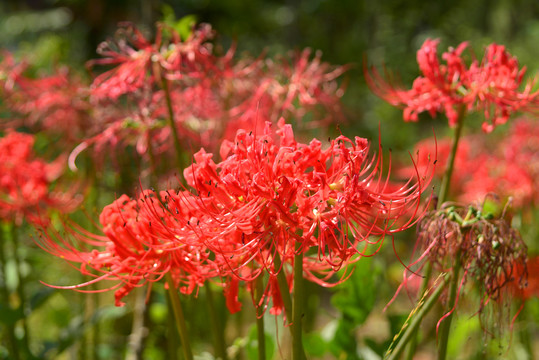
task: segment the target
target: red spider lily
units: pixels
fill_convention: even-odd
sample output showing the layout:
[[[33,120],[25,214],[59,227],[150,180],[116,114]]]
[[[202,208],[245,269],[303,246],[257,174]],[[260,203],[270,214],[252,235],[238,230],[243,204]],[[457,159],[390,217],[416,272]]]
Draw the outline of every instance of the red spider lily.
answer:
[[[146,86],[150,86],[155,81],[155,77],[151,72],[152,56],[159,56],[158,50],[159,43],[154,45],[146,39],[138,29],[131,24],[124,23],[118,32],[116,41],[109,41],[101,43],[96,51],[105,57],[104,58],[90,61],[87,66],[91,67],[96,64],[101,65],[117,65],[116,67],[96,77],[93,82],[91,88],[91,95],[97,99],[108,99],[115,100],[120,96],[124,94],[134,92]]]
[[[339,100],[343,92],[336,80],[344,71],[345,67],[333,67],[321,61],[319,52],[311,59],[310,51],[306,50],[292,59],[266,60],[262,58],[236,60],[234,46],[222,55],[218,54],[210,41],[215,36],[211,26],[204,24],[195,29],[187,39],[181,39],[173,29],[166,28],[168,38],[163,36],[164,25],[158,25],[156,39],[152,42],[146,38],[132,25],[126,23],[119,31],[115,39],[103,43],[98,50],[105,57],[88,63],[91,68],[97,65],[114,65],[112,69],[96,77],[91,87],[91,98],[96,125],[90,132],[90,136],[76,148],[71,157],[71,167],[79,152],[93,145],[96,154],[111,146],[135,145],[140,156],[147,153],[149,143],[153,144],[154,155],[172,151],[170,138],[172,130],[167,121],[170,115],[166,98],[170,98],[177,133],[186,151],[201,147],[213,152],[217,150],[218,139],[232,139],[240,128],[262,128],[265,121],[276,122],[280,116],[293,117],[299,121],[309,113],[313,113],[312,122],[313,126],[341,115]],[[117,106],[116,102],[120,96],[125,96],[130,107]]]
[[[419,113],[427,111],[434,117],[436,113],[445,112],[451,126],[455,126],[458,120],[458,109],[463,107],[468,111],[483,111],[486,120],[483,124],[483,130],[490,133],[497,125],[505,123],[511,114],[520,110],[530,110],[535,108],[535,99],[539,93],[531,91],[536,80],[525,82],[523,91],[519,90],[522,84],[525,68],[519,69],[518,61],[506,51],[504,46],[492,44],[487,47],[482,61],[473,60],[469,66],[464,63],[463,52],[468,46],[467,42],[462,43],[455,49],[450,49],[441,56],[447,62],[440,65],[437,54],[438,40],[427,39],[417,54],[417,61],[422,74],[414,82],[411,90],[406,90],[385,80],[374,68],[364,71],[367,83],[376,94],[394,106],[404,106],[404,121],[417,121]]]
[[[539,176],[539,136],[536,121],[528,118],[521,118],[515,120],[502,138],[495,142],[489,142],[485,139],[477,136],[465,136],[460,139],[455,161],[455,170],[452,175],[451,184],[452,191],[459,200],[464,203],[481,203],[488,194],[495,194],[503,199],[511,198],[511,206],[521,209],[525,209],[539,202],[538,182]],[[428,154],[434,150],[432,144],[427,140],[418,143],[414,148],[419,152],[414,166],[405,167],[399,170],[398,174],[409,178],[417,171],[422,173],[431,160]],[[435,176],[442,178],[449,154],[451,139],[445,138],[437,141],[437,164]]]
[[[56,192],[51,189],[52,182],[63,172],[64,166],[61,157],[58,161],[49,164],[40,159],[35,157],[32,148],[35,140],[32,135],[8,131],[6,135],[0,139],[0,219],[19,222],[24,218],[29,222],[38,224],[44,221],[41,217],[48,208],[55,208],[69,212],[77,202],[73,198],[73,194]]]
[[[115,100],[122,95],[136,92],[144,88],[151,89],[155,86],[161,87],[160,82],[164,79],[174,80],[205,79],[212,75],[222,77],[225,72],[230,70],[230,61],[234,51],[220,58],[212,54],[212,46],[208,41],[214,36],[210,25],[204,24],[193,31],[190,37],[182,41],[173,29],[165,29],[172,34],[166,41],[163,36],[163,24],[158,25],[156,38],[153,43],[149,40],[131,23],[122,23],[115,39],[104,42],[99,46],[98,51],[105,58],[93,60],[88,63],[89,68],[98,65],[116,65],[114,68],[96,77],[92,84],[92,95],[97,100]]]
[[[494,193],[504,198],[511,197],[513,207],[522,208],[539,202],[539,192],[537,191],[539,175],[539,138],[536,121],[528,119],[518,119],[511,127],[506,135],[494,148],[481,142],[476,142],[479,153],[474,160],[474,166],[463,169],[463,175],[461,199],[469,202],[480,200],[490,193]]]
[[[0,82],[3,86],[3,94],[6,106],[12,113],[12,119],[4,120],[2,124],[2,128],[28,127],[35,131],[44,131],[49,133],[60,134],[67,140],[73,141],[80,138],[82,130],[87,131],[89,127],[89,110],[90,106],[86,100],[86,86],[80,79],[73,75],[65,68],[60,68],[52,75],[35,78],[27,77],[24,73],[29,66],[23,62],[19,63],[15,62],[9,52],[0,66]]]
[[[239,281],[244,281],[252,293],[255,280],[264,273],[269,273],[269,279],[263,295],[255,305],[265,307],[269,299],[273,300],[272,314],[281,313],[282,301],[276,277],[279,272],[284,271],[292,287],[291,267],[298,242],[304,255],[305,277],[326,286],[331,285],[330,277],[343,266],[361,256],[370,256],[359,246],[380,242],[386,236],[410,227],[419,213],[420,196],[429,180],[431,171],[397,188],[390,187],[387,176],[382,174],[382,156],[368,158],[368,141],[357,137],[353,141],[342,136],[332,141],[326,150],[316,138],[309,144],[296,143],[291,126],[281,121],[275,133],[268,122],[262,135],[239,130],[234,142],[225,141],[221,148],[222,162],[216,163],[203,149],[194,155],[194,164],[184,171],[185,178],[196,194],[186,191],[165,191],[158,196],[146,190],[134,201],[124,196],[105,208],[100,218],[105,237],[74,231],[75,238],[101,250],[82,250],[63,239],[60,246],[46,233],[42,246],[52,253],[73,262],[81,262],[80,271],[96,278],[84,284],[67,287],[76,289],[104,279],[116,281],[117,304],[134,287],[159,280],[169,271],[184,292],[189,293],[209,278],[219,276],[225,284],[227,303],[231,311],[239,310],[238,293]],[[275,264],[278,256],[282,265]]]
[[[168,212],[155,192],[145,191],[135,201],[124,195],[104,208],[100,216],[100,221],[105,236],[94,235],[77,227],[71,229],[71,237],[62,237],[50,230],[44,231],[39,245],[47,251],[73,263],[80,263],[79,271],[94,278],[86,283],[70,286],[62,286],[48,285],[56,288],[69,289],[85,292],[99,292],[115,289],[116,306],[123,306],[122,299],[134,288],[158,281],[167,273],[171,274],[176,286],[182,293],[190,294],[203,284],[207,278],[217,276],[217,269],[209,259],[210,253],[200,242],[196,241],[197,237],[189,227],[176,228],[176,237],[170,240],[161,235],[170,231],[164,227],[173,225],[165,220]],[[115,284],[107,288],[96,290],[85,290],[84,287],[103,280],[114,281]],[[188,218],[188,212],[182,210],[182,214]],[[92,250],[86,249],[88,245],[93,246]],[[155,222],[155,217],[162,220]]]
[[[532,202],[535,189],[535,182],[527,170],[518,164],[510,162],[505,159],[494,156],[489,156],[485,154],[477,159],[477,165],[472,173],[470,171],[470,179],[464,183],[461,198],[465,200],[474,201],[483,198],[490,193],[494,193],[500,196],[513,198],[512,205],[521,208],[524,204]]]
[[[387,177],[382,174],[382,161],[381,156],[368,160],[368,141],[357,137],[353,141],[342,136],[330,142],[329,148],[324,150],[321,143],[315,139],[309,144],[296,143],[291,126],[281,121],[277,131],[273,133],[270,122],[262,135],[239,130],[234,143],[225,141],[221,148],[222,163],[214,163],[211,155],[202,150],[195,155],[193,165],[183,172],[188,184],[196,190],[202,216],[197,221],[198,233],[203,235],[206,246],[227,261],[232,275],[250,283],[265,270],[273,276],[280,271],[290,272],[289,266],[295,256],[295,243],[300,243],[302,252],[306,253],[304,261],[305,276],[310,280],[329,287],[329,278],[356,255],[369,256],[360,246],[381,242],[384,236],[410,227],[419,211],[420,196],[432,173],[430,169],[427,178],[422,177],[415,183],[410,182],[396,189],[391,188]],[[275,256],[283,260],[280,268],[275,265]],[[235,284],[227,293],[234,294]],[[279,144],[273,138],[279,136]],[[409,219],[401,222],[404,215]],[[173,229],[170,236],[175,237]]]

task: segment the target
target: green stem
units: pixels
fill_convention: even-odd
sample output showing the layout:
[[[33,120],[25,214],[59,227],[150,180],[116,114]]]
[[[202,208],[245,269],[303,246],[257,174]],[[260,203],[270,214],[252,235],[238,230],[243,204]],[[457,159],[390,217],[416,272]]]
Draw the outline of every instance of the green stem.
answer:
[[[447,163],[438,198],[436,207],[440,208],[442,204],[446,201],[450,188],[451,179],[459,143],[462,132],[464,121],[464,116],[466,112],[466,106],[460,106],[457,119],[457,125],[454,132],[451,150]],[[427,287],[431,277],[432,271],[432,265],[430,262],[425,265],[425,273],[420,290],[420,294],[423,294]],[[417,329],[412,337],[405,359],[412,360],[416,350],[418,340],[417,339]]]
[[[87,167],[87,178],[91,178],[91,186],[87,201],[90,210],[90,214],[96,213],[98,206],[100,193],[97,189],[97,185],[98,181],[94,164],[90,163]],[[90,347],[90,359],[98,359],[97,350],[100,343],[101,326],[99,321],[96,321],[93,327],[92,334],[93,346]],[[100,307],[99,296],[100,294],[98,290],[96,293],[88,297],[93,303],[94,311],[98,311]],[[88,221],[88,225],[87,229],[93,233],[97,231],[94,221]],[[97,284],[92,284],[91,288],[95,290],[99,289]]]
[[[425,266],[424,278],[421,285],[419,293],[422,297],[426,291],[428,286],[429,280],[432,274],[432,265],[429,261]],[[416,350],[418,342],[417,329],[413,335],[409,344],[405,358],[407,360],[412,360]]]
[[[528,301],[523,304],[524,308],[522,310],[523,314],[519,315],[525,320],[524,325],[521,331],[521,342],[528,355],[528,359],[534,359],[534,350],[532,333],[529,328],[536,326],[536,321],[529,310],[530,304]]]
[[[9,292],[6,285],[5,267],[6,263],[6,258],[4,250],[5,236],[3,226],[0,229],[0,265],[2,265],[2,277],[3,275],[1,290],[2,301],[8,309],[11,309],[9,298]],[[9,356],[15,360],[19,360],[20,356],[18,350],[17,342],[15,334],[15,326],[11,323],[6,324],[8,347]]]
[[[294,283],[293,304],[292,311],[293,321],[292,325],[293,347],[293,360],[304,360],[304,352],[302,338],[302,322],[304,314],[305,295],[303,273],[303,253],[300,242],[296,242],[296,253],[294,257]]]
[[[24,351],[31,355],[29,344],[30,342],[30,335],[28,326],[27,321],[27,315],[28,311],[25,290],[25,279],[21,272],[21,263],[19,257],[19,240],[16,226],[10,225],[11,238],[13,245],[13,260],[14,258],[17,280],[17,288],[16,290],[18,295],[23,316],[21,320],[22,326],[24,331],[23,344]]]
[[[396,345],[393,350],[390,349],[386,355],[385,360],[397,360],[408,343],[416,333],[417,330],[423,319],[436,303],[438,299],[448,283],[448,276],[445,276],[441,283],[423,305],[419,304],[419,309],[416,309],[416,313],[409,325],[406,328],[404,332],[400,337]]]
[[[174,316],[167,316],[167,327],[166,332],[167,330],[166,336],[167,344],[167,360],[178,360],[178,354],[177,343],[180,341]],[[166,297],[167,307],[168,313],[172,314],[174,311],[172,304],[171,296]]]
[[[285,310],[285,314],[288,322],[293,321],[293,308],[292,299],[290,295],[290,291],[284,270],[285,267],[281,268],[281,261],[280,257],[277,252],[274,258],[275,271],[278,271],[277,276],[277,280],[283,303]],[[292,336],[294,336],[294,328],[293,323],[289,328]],[[303,354],[303,359],[307,359],[304,353]],[[303,260],[299,263],[302,264]],[[295,264],[299,264],[296,261]],[[277,270],[282,269],[279,271]],[[299,282],[302,283],[302,281]]]
[[[464,120],[464,115],[466,110],[465,106],[461,106],[459,110],[456,127],[454,132],[453,141],[452,145],[451,152],[448,159],[447,166],[442,182],[438,199],[438,204],[437,208],[439,208],[442,203],[446,201],[449,192],[452,174],[454,169],[454,165],[459,142],[462,132]]]
[[[150,170],[149,180],[150,186],[153,189],[157,191],[158,187],[158,182],[156,174],[157,174],[157,167],[153,145],[151,141],[152,130],[149,130],[147,144],[148,151],[148,155]]]
[[[174,282],[169,272],[165,276],[168,287],[168,291],[172,305],[176,322],[177,328],[179,333],[185,360],[193,360],[193,357],[189,341],[189,339],[184,316],[178,293],[175,287]]]
[[[277,280],[279,287],[287,320],[289,323],[292,319],[292,301],[290,295],[290,291],[283,268],[282,270],[282,265],[279,253],[277,251],[274,259],[275,271],[278,271],[277,276]]]
[[[447,348],[450,330],[450,327],[455,309],[457,291],[459,284],[459,271],[461,266],[460,257],[460,251],[457,251],[453,268],[453,272],[450,285],[449,293],[448,306],[449,312],[447,316],[440,325],[439,341],[438,346],[438,360],[445,360],[447,352]]]
[[[226,348],[225,343],[223,327],[219,319],[219,315],[216,310],[215,306],[215,302],[212,289],[210,288],[210,284],[207,284],[205,288],[206,288],[206,297],[208,310],[211,322],[213,322],[212,327],[214,337],[215,347],[215,353],[218,359],[227,360]]]
[[[262,276],[258,276],[256,280],[255,289],[256,293],[255,294],[255,298],[257,306],[256,307],[256,323],[257,329],[258,351],[258,360],[266,360],[266,346],[265,341],[264,320],[264,316],[263,311],[260,315],[259,310],[259,304],[264,292],[263,285]]]
[[[175,120],[174,114],[168,81],[163,77],[162,83],[162,87],[164,91],[168,113],[168,118],[173,140],[176,153],[176,164],[178,168],[179,176],[181,179],[183,176],[183,172],[184,166],[183,161],[183,154],[182,147],[180,142]]]

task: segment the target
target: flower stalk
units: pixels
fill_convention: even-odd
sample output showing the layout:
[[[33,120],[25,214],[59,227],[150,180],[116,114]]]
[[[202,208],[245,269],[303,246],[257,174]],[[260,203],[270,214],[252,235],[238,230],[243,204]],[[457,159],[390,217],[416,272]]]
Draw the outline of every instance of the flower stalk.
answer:
[[[436,206],[438,209],[446,201],[450,188],[450,182],[454,168],[454,165],[458,148],[459,141],[461,137],[464,120],[464,116],[466,110],[465,106],[461,106],[459,110],[451,149],[447,163],[446,170],[443,177]],[[412,360],[416,350],[418,340],[417,337],[417,330],[414,330],[414,334],[411,334],[410,341],[405,358],[408,360]],[[423,294],[427,288],[432,274],[432,265],[429,261],[425,266],[424,277],[422,281],[419,294]]]
[[[167,79],[163,78],[162,81],[162,86],[165,96],[166,103],[167,107],[169,124],[173,140],[176,153],[176,164],[178,169],[179,177],[182,178],[183,174],[184,165],[183,160],[183,153],[176,125],[174,113],[169,85]]]
[[[457,296],[457,291],[459,284],[459,274],[461,265],[460,256],[460,251],[458,251],[455,257],[455,261],[453,267],[453,271],[450,283],[448,305],[449,312],[445,316],[440,324],[440,328],[438,348],[438,360],[445,360],[447,353],[447,348],[451,324],[453,315],[455,311]]]
[[[2,298],[2,302],[9,308],[11,308],[9,301],[9,293],[8,289],[6,285],[6,255],[4,251],[4,244],[6,244],[6,241],[4,241],[5,233],[3,227],[0,230],[0,263],[2,267],[2,273],[3,277],[2,281],[2,285],[0,289]],[[20,360],[19,349],[17,345],[17,340],[15,334],[15,325],[10,323],[6,324],[7,332],[8,350],[10,358],[16,360]]]
[[[304,352],[302,338],[302,322],[304,314],[305,295],[303,273],[303,252],[301,242],[296,242],[296,253],[294,257],[294,286],[293,301],[292,314],[293,358],[295,360],[304,360]]]
[[[258,360],[266,360],[266,346],[265,342],[264,321],[264,312],[259,313],[259,306],[255,306],[256,316],[257,337],[258,345]],[[260,305],[260,301],[262,300],[263,292],[264,292],[262,278],[260,275],[256,280],[255,287],[255,300],[257,305]]]
[[[179,296],[174,284],[174,282],[169,272],[165,276],[169,294],[177,326],[177,329],[179,333],[182,346],[183,353],[186,360],[193,360],[193,356],[192,351],[190,345],[189,338],[186,325],[185,320]]]
[[[289,322],[291,321],[292,317],[292,300],[290,295],[290,291],[286,277],[285,273],[282,270],[282,264],[280,256],[278,252],[276,252],[274,258],[275,271],[277,272],[277,280],[281,295],[285,312],[285,315]]]
[[[406,346],[416,334],[419,327],[423,319],[430,311],[437,301],[441,294],[445,289],[449,281],[449,278],[446,274],[440,284],[427,300],[423,304],[421,300],[418,305],[418,309],[415,310],[415,315],[410,323],[406,328],[404,332],[400,337],[396,345],[393,350],[388,350],[384,359],[387,360],[397,360]]]
[[[459,108],[455,131],[454,132],[453,140],[450,154],[448,159],[447,166],[442,182],[438,198],[438,202],[437,209],[446,201],[449,192],[451,179],[454,168],[454,165],[459,142],[462,132],[464,120],[464,117],[466,109],[464,105]]]
[[[225,343],[224,335],[223,326],[219,318],[215,305],[215,301],[212,290],[209,283],[205,286],[206,290],[206,298],[207,306],[210,317],[212,324],[212,329],[213,331],[215,348],[214,349],[216,357],[222,360],[227,360],[226,348]]]

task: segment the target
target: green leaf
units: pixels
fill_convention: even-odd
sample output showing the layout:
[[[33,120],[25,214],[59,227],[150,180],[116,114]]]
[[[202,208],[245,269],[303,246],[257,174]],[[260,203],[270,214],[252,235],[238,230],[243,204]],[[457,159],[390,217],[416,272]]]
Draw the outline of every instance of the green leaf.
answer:
[[[187,15],[177,20],[173,9],[169,4],[164,4],[160,7],[163,14],[162,22],[174,29],[180,36],[181,39],[184,40],[190,36],[192,32],[193,26],[197,23],[197,19],[196,15]],[[165,32],[165,37],[170,35]]]
[[[330,351],[334,354],[336,358],[342,358],[346,355],[345,359],[354,360],[359,358],[357,354],[357,341],[355,335],[356,326],[353,321],[348,318],[344,318],[339,320],[333,339],[329,345]]]
[[[342,316],[349,319],[357,326],[361,325],[367,318],[369,314],[373,309],[378,291],[377,283],[380,277],[381,272],[380,268],[376,267],[370,259],[365,258],[358,261],[355,266],[353,274],[343,284],[336,287],[336,291],[331,300],[334,307],[341,311]]]
[[[323,356],[327,352],[328,346],[326,342],[319,333],[309,333],[303,335],[303,343],[305,351],[307,356],[319,358]]]

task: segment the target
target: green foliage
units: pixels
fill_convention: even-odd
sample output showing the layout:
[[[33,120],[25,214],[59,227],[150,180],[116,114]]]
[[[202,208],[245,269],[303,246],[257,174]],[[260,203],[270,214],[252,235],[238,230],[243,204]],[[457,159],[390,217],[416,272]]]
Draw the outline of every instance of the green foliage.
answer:
[[[180,35],[181,39],[186,39],[191,35],[193,28],[197,22],[197,17],[194,15],[186,15],[179,19],[177,19],[174,11],[172,7],[166,3],[161,6],[163,15],[162,21],[166,24],[172,28]]]
[[[258,360],[258,350],[257,329],[255,323],[249,329],[245,344],[245,348],[247,356],[247,359],[252,360]],[[265,339],[266,359],[272,359],[275,352],[275,342],[273,336],[265,332]]]
[[[362,258],[354,266],[353,273],[347,281],[340,285],[331,300],[333,306],[340,312],[335,331],[329,347],[330,351],[336,356],[340,357],[343,353],[346,354],[348,359],[358,359],[357,351],[358,341],[356,338],[356,332],[359,326],[363,324],[375,306],[381,277],[381,270],[371,258]]]

